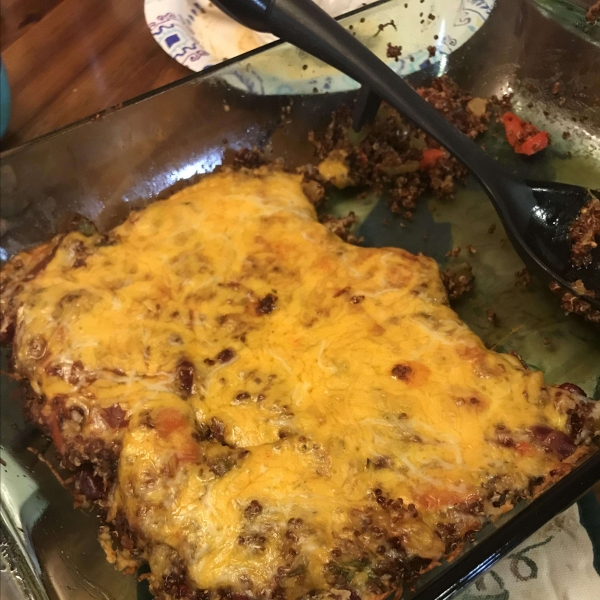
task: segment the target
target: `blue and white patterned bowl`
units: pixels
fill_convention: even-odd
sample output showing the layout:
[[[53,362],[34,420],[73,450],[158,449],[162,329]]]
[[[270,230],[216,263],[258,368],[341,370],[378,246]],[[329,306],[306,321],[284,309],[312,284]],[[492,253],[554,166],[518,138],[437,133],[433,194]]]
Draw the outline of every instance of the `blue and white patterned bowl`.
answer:
[[[402,45],[402,57],[398,59],[384,58],[399,75],[407,75],[432,62],[444,62],[446,56],[461,46],[486,22],[497,0],[394,0],[375,9],[352,19],[354,33],[381,57],[386,57],[387,44]],[[152,34],[161,47],[180,63],[196,72],[275,40],[272,36],[251,31],[227,17],[207,0],[145,0],[145,17]],[[321,63],[310,61],[310,68],[299,74],[297,67],[297,49],[277,49],[277,60],[273,61],[271,54],[263,59],[260,54],[246,61],[234,72],[228,71],[225,76],[229,83],[250,93],[267,95],[283,93],[302,94],[326,91],[342,91],[358,87],[353,80]],[[371,2],[363,0],[315,0],[329,13],[337,16]],[[393,20],[395,24],[378,33],[378,23],[388,23]],[[437,52],[431,58],[429,50],[433,45]],[[296,53],[294,60],[289,53]],[[294,67],[286,69],[288,63]]]

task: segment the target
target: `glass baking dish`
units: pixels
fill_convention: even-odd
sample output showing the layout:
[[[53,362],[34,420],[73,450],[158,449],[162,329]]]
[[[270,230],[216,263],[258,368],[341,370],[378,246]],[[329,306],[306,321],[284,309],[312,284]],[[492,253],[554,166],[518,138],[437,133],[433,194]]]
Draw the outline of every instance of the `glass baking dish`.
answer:
[[[234,150],[258,145],[293,167],[313,160],[307,133],[325,126],[334,107],[354,101],[358,85],[286,44],[274,44],[22,146],[1,155],[2,210],[0,252],[2,260],[60,230],[75,212],[87,216],[104,229],[116,225],[129,211],[166,195],[173,189],[231,159]],[[477,96],[512,93],[517,112],[547,129],[554,139],[550,151],[528,160],[503,151],[493,126],[483,141],[488,152],[532,178],[565,181],[600,189],[600,112],[594,102],[600,95],[600,42],[598,30],[584,27],[581,13],[565,2],[504,0],[494,7],[482,0],[462,0],[456,20],[471,30],[464,42],[444,33],[452,23],[440,19],[430,32],[438,36],[438,53],[431,59],[417,46],[409,50],[401,66],[415,85],[444,72]],[[478,253],[469,259],[476,277],[476,290],[457,304],[458,313],[489,345],[504,351],[515,350],[534,368],[542,369],[550,383],[575,382],[596,398],[600,395],[600,335],[580,320],[564,314],[551,294],[534,280],[528,287],[515,287],[515,275],[523,266],[506,240],[492,205],[470,179],[453,202],[422,200],[410,225],[388,212],[385,199],[371,194],[363,199],[345,192],[330,200],[324,210],[339,217],[352,210],[360,217],[358,232],[369,246],[393,245],[428,254],[444,265],[450,248],[472,244]],[[3,591],[8,598],[125,600],[149,597],[144,583],[116,571],[106,560],[97,540],[98,519],[95,514],[73,508],[72,496],[51,471],[57,468],[51,443],[22,418],[23,393],[8,375],[8,355],[3,351],[0,440],[2,496],[0,510]],[[497,523],[484,529],[459,558],[424,575],[402,597],[422,600],[448,598],[600,480],[600,451],[589,459],[533,502],[523,502]],[[399,44],[403,29],[422,25],[403,11],[405,2],[377,3],[342,20],[383,57],[388,42]],[[498,327],[492,326],[485,312],[491,307],[498,316]],[[386,27],[374,34],[393,19],[403,27]],[[552,93],[559,80],[561,93]],[[70,474],[58,471],[64,481]]]

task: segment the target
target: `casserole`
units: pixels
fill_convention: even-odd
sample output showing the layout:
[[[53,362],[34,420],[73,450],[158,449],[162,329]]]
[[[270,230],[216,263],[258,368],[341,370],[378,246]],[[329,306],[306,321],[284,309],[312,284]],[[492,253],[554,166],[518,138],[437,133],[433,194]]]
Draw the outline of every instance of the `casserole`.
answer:
[[[45,240],[71,212],[81,213],[107,227],[120,221],[131,206],[139,206],[197,173],[210,171],[224,157],[223,130],[231,148],[260,145],[271,138],[274,155],[282,155],[291,166],[310,159],[310,145],[297,142],[308,138],[308,130],[324,125],[333,106],[351,99],[351,94],[297,97],[288,115],[289,98],[245,95],[221,83],[228,66],[89,122],[8,153],[3,158],[3,217],[7,215],[2,247],[7,257],[27,245]],[[425,209],[418,212],[409,236],[403,236],[402,245],[411,250],[421,250],[440,260],[465,234],[474,246],[480,246],[481,272],[488,270],[495,253],[502,257],[495,277],[480,278],[480,294],[459,308],[466,321],[490,342],[519,350],[526,359],[545,357],[546,364],[534,363],[544,369],[551,381],[573,380],[593,392],[598,349],[595,333],[564,317],[542,290],[533,287],[515,291],[513,277],[520,266],[508,248],[501,254],[500,233],[487,253],[474,237],[486,234],[495,218],[487,205],[477,201],[475,188],[471,188],[452,206],[437,206],[433,218]],[[480,94],[488,95],[510,82],[525,108],[536,92],[538,104],[558,102],[546,88],[557,72],[539,73],[545,68],[529,54],[517,74],[509,65],[520,51],[479,72],[471,60],[493,63],[494,36],[512,22],[516,40],[542,24],[565,42],[565,50],[549,68],[568,70],[567,62],[580,52],[578,69],[592,74],[596,51],[586,40],[565,34],[558,25],[544,20],[528,2],[515,2],[493,14],[486,29],[448,60],[453,78]],[[29,551],[29,567],[34,582],[36,570],[46,575],[50,592],[59,597],[73,597],[91,586],[116,586],[104,593],[125,596],[125,587],[133,584],[108,569],[90,581],[89,560],[79,564],[75,572],[84,573],[84,585],[77,585],[72,563],[59,560],[60,544],[55,541],[61,524],[57,512],[72,525],[86,520],[84,514],[58,511],[54,498],[43,511],[44,500],[28,503],[33,512],[17,510],[19,518],[41,516],[35,525],[24,523],[28,535],[15,537],[14,543]],[[17,436],[5,423],[19,419],[3,413],[3,442],[24,465],[33,465],[42,496],[57,495],[69,507],[69,496],[48,478],[46,470],[26,448],[35,444],[33,429],[23,427]],[[577,122],[582,147],[573,146],[574,159],[525,165],[536,172],[589,164],[598,124],[591,109],[589,119]],[[403,231],[398,222],[382,226],[385,210],[380,202],[371,210],[360,231],[371,245],[394,245]],[[495,307],[505,328],[491,329],[484,310],[500,294],[525,308],[520,312]],[[563,481],[573,501],[594,475],[584,470]],[[564,118],[553,126],[564,129],[570,102],[563,102]],[[476,218],[471,227],[464,227],[465,207]],[[15,516],[5,509],[4,519],[18,531]],[[585,97],[577,97],[577,109],[585,115]],[[589,83],[572,82],[578,94],[586,92],[580,86],[593,84],[591,77]],[[578,359],[570,372],[565,368],[574,355]],[[545,349],[544,336],[554,345],[554,352]],[[476,222],[486,222],[483,233],[477,234]],[[590,178],[588,185],[594,185],[593,172],[576,176]],[[423,245],[423,235],[430,232],[431,245]],[[17,409],[3,400],[3,411]],[[265,55],[246,58],[246,66]],[[80,543],[93,543],[96,537],[92,534]],[[104,566],[94,563],[93,571],[102,572]],[[499,74],[496,81],[489,79],[490,71]],[[287,126],[278,128],[282,113]],[[44,449],[44,441],[38,438],[38,451]],[[364,214],[368,208],[364,202],[358,203]],[[484,81],[477,81],[477,72],[484,73]],[[521,87],[521,82],[530,83],[534,88]],[[343,197],[337,208],[350,201]],[[450,224],[462,220],[460,229]],[[573,135],[570,144],[576,144],[578,136]]]

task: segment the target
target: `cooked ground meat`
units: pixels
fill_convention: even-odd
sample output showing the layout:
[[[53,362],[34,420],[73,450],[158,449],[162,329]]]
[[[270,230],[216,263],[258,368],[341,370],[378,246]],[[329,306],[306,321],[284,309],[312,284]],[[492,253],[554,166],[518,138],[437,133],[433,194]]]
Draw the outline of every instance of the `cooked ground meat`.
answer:
[[[321,218],[321,222],[328,230],[348,243],[357,245],[363,242],[363,237],[357,237],[350,231],[358,219],[352,210],[346,217],[336,218],[330,215],[326,215]]]
[[[386,52],[386,56],[389,58],[393,58],[397,60],[401,56],[402,52],[402,46],[397,46],[390,43],[388,43]]]
[[[302,184],[302,188],[304,193],[309,200],[316,206],[320,204],[323,199],[325,194],[325,190],[322,184],[314,178],[309,178],[311,177],[305,174],[305,179]]]
[[[588,322],[600,324],[600,310],[594,309],[590,303],[562,287],[559,283],[553,281],[550,285],[550,290],[560,298],[561,307],[567,312],[577,314],[584,317]]]
[[[380,192],[386,189],[391,210],[410,218],[420,196],[429,189],[439,198],[450,198],[454,195],[456,184],[462,182],[468,171],[455,159],[439,148],[438,144],[385,103],[374,122],[358,135],[351,131],[352,111],[346,106],[334,112],[332,119],[324,135],[311,137],[318,157],[327,168],[321,169],[321,178],[339,187],[350,185],[372,188]],[[427,87],[418,88],[418,92],[450,121],[469,137],[474,138],[487,129],[490,118],[487,101],[475,98],[460,89],[446,77],[441,77]],[[344,168],[331,169],[336,163]]]
[[[527,287],[531,284],[532,278],[527,268],[523,268],[522,270],[515,272],[515,286],[520,287]]]
[[[454,302],[473,289],[474,281],[474,277],[472,272],[472,268],[468,263],[464,263],[457,267],[450,267],[440,273],[444,285],[447,291],[449,299]]]
[[[597,239],[600,235],[600,200],[593,198],[588,204],[583,207],[578,216],[571,225],[569,232],[569,238],[572,243],[571,252],[571,261],[574,266],[581,267],[591,263],[592,261],[592,251],[598,246]]]
[[[234,168],[242,168],[255,169],[268,163],[269,161],[262,150],[255,148],[251,149],[243,148],[235,152],[233,163]]]
[[[596,3],[589,7],[585,15],[586,21],[592,24],[595,24],[597,20],[600,15],[600,1],[597,1]]]

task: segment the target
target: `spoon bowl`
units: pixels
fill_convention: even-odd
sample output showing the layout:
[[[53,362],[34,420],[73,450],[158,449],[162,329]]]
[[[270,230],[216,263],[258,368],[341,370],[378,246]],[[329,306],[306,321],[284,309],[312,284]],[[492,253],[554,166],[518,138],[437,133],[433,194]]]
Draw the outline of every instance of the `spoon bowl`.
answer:
[[[556,275],[554,279],[564,286],[572,286],[568,282],[583,281],[587,289],[600,291],[600,246],[592,250],[592,260],[587,264],[577,268],[571,263],[571,243],[569,236],[570,225],[585,205],[594,197],[600,198],[600,190],[591,190],[578,186],[561,183],[526,181],[533,193],[537,203],[525,234],[532,247],[537,248],[537,253],[544,257],[544,263],[553,265]]]

